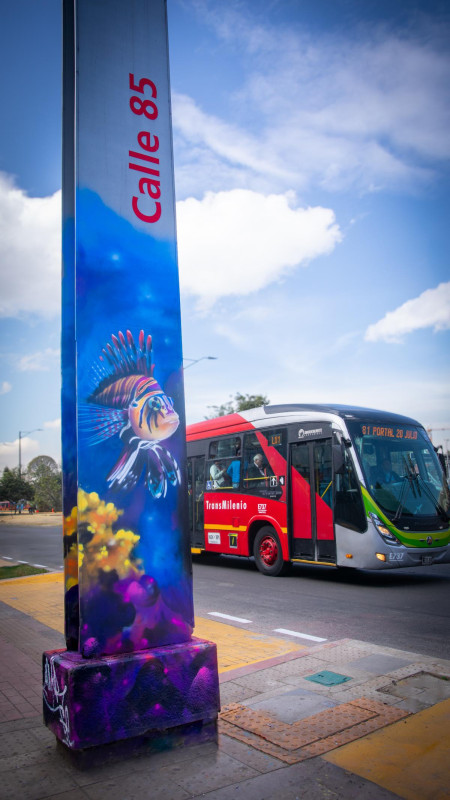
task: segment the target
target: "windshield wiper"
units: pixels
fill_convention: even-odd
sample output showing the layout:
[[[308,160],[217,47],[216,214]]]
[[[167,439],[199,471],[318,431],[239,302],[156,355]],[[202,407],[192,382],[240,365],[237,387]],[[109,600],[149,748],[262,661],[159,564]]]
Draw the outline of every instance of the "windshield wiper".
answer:
[[[433,493],[420,474],[417,474],[417,481],[422,483],[423,489],[425,494],[434,506],[438,514],[442,517],[444,521],[449,521],[450,517],[449,515],[434,496]]]
[[[407,494],[411,487],[414,497],[422,495],[421,488],[421,484],[425,494],[432,503],[439,515],[446,521],[450,519],[449,515],[437,500],[421,475],[416,471],[410,455],[408,455],[409,465],[404,455],[403,460],[405,468],[405,474],[403,477],[404,482],[401,491],[399,499],[399,504],[393,519],[394,522],[400,519],[404,506]]]
[[[416,496],[414,487],[413,482],[414,479],[409,467],[404,456],[403,455],[403,459],[405,470],[405,474],[403,477],[403,482],[399,498],[399,503],[396,511],[392,521],[395,522],[399,520],[401,516],[409,489],[412,488],[414,496]]]

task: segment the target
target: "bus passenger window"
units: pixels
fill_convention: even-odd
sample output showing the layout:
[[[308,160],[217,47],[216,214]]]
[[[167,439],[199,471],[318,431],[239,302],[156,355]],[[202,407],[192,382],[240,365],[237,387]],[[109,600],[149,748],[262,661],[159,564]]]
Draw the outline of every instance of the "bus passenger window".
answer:
[[[207,465],[206,486],[206,491],[229,490],[239,490],[241,473],[241,438],[237,436],[214,440],[209,443],[209,461]]]
[[[240,482],[241,463],[240,458],[236,458],[231,461],[227,468],[227,473],[231,481],[232,488],[237,489],[239,488]]]
[[[252,492],[276,499],[281,496],[286,477],[286,429],[270,429],[263,432],[244,434],[244,474],[243,483],[245,491]]]
[[[215,490],[225,488],[230,482],[229,476],[227,472],[227,465],[219,459],[216,459],[209,463],[209,480],[207,483],[207,488]],[[212,486],[208,485],[212,483]]]
[[[268,479],[273,473],[270,466],[261,452],[257,452],[252,458],[248,465],[246,473],[246,477],[244,482],[247,489],[259,491],[262,488],[268,488],[270,484]]]

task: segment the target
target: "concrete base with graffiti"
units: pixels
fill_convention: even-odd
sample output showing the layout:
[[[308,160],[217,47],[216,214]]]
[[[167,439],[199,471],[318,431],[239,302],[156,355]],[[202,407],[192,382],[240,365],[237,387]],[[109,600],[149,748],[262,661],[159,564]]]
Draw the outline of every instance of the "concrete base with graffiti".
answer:
[[[207,641],[194,638],[188,642],[126,654],[87,659],[77,652],[62,650],[49,651],[43,654],[44,710],[44,721],[57,738],[71,750],[81,750],[148,734],[186,727],[198,721],[204,724],[216,721],[220,707],[216,645]]]

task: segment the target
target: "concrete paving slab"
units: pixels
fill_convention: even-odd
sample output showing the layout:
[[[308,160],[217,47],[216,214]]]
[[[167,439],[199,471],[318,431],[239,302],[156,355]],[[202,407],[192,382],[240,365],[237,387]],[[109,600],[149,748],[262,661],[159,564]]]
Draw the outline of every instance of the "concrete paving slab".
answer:
[[[325,662],[322,658],[313,656],[302,656],[304,657],[280,664],[271,669],[271,675],[285,683],[289,678],[294,677],[296,678],[300,675],[315,671],[322,668]]]
[[[73,790],[69,790],[65,792],[56,794],[52,796],[51,800],[88,800],[88,798],[84,791],[80,789],[75,789]]]
[[[40,800],[65,791],[76,788],[76,784],[63,768],[55,766],[50,769],[48,764],[43,765],[39,763],[6,771],[2,774],[1,782],[2,800]]]
[[[445,678],[445,674],[439,674],[424,672],[420,672],[413,675],[407,679],[409,685],[413,686],[417,686],[425,690],[429,690],[434,693],[437,688],[438,692],[437,699],[442,700],[450,696],[450,681],[441,679]],[[442,690],[445,694],[441,694]]]
[[[241,782],[259,775],[258,771],[230,756],[217,750],[216,755],[194,759],[168,767],[164,769],[164,778],[167,777],[192,795],[206,794],[214,789],[221,788],[236,782]]]
[[[248,689],[253,690],[253,694],[262,693],[280,689],[286,690],[286,682],[275,677],[273,677],[272,672],[274,668],[269,668],[262,671],[260,670],[256,673],[246,675],[236,679],[235,683]]]
[[[265,773],[281,769],[282,766],[279,760],[234,738],[224,735],[219,735],[219,749],[241,762],[255,769],[260,773]]]
[[[249,800],[306,800],[362,800],[395,800],[393,794],[358,776],[348,776],[341,770],[333,769],[334,765],[317,759],[313,762],[305,762],[291,766],[285,766],[275,772],[259,776],[250,781],[245,781],[240,784],[236,784],[208,793],[207,800],[229,800],[236,798]]]
[[[320,659],[329,662],[334,665],[333,668],[336,669],[338,664],[346,664],[363,657],[373,654],[373,645],[355,640],[342,640],[342,642],[335,643],[334,647],[320,649]]]
[[[422,711],[429,707],[429,704],[422,703],[420,699],[414,697],[410,697],[400,701],[396,703],[396,707],[404,709],[414,714]]]
[[[365,656],[349,663],[350,665],[355,667],[377,675],[382,675],[407,666],[412,663],[411,660],[398,658],[393,656],[377,653],[376,654]]]
[[[220,696],[222,705],[226,705],[232,702],[239,702],[254,697],[255,692],[254,689],[246,688],[235,682],[228,682],[220,685]]]
[[[248,701],[243,704],[253,709],[267,712],[276,718],[287,723],[293,723],[311,716],[316,713],[323,710],[334,707],[337,703],[327,698],[318,696],[313,692],[301,689],[285,692],[281,695],[268,699],[256,701]]]
[[[84,796],[93,800],[103,800],[107,798],[111,800],[140,800],[149,796],[154,800],[186,800],[192,796],[169,777],[157,773],[152,776],[140,772],[135,774],[129,774],[112,779],[88,785],[83,790]]]

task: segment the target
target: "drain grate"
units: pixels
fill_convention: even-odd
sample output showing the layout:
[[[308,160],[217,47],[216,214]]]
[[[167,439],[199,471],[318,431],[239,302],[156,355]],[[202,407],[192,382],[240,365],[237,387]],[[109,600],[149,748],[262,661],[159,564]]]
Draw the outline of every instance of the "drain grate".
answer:
[[[309,676],[304,676],[306,680],[317,683],[327,686],[334,686],[351,680],[351,677],[340,674],[328,670],[324,670]]]

